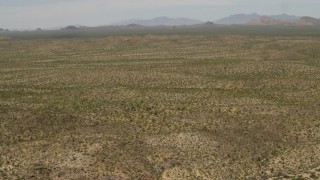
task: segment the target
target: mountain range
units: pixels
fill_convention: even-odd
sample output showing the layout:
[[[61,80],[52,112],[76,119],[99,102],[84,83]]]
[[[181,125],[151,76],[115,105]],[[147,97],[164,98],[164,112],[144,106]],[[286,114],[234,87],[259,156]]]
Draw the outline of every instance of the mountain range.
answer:
[[[264,15],[260,15],[256,13],[252,13],[254,14],[237,14],[226,17],[215,21],[215,23],[220,24],[228,25],[243,24],[247,24],[251,22],[252,20],[256,20],[258,19],[267,17],[274,20],[285,21],[295,21],[299,19],[301,17],[290,15],[285,14],[277,15],[266,16]]]
[[[318,19],[311,17],[305,16],[295,20],[286,20],[276,19],[269,16],[263,16],[258,19],[254,19],[250,20],[247,24],[252,25],[288,25],[305,26],[316,25],[320,25],[320,19]]]
[[[251,14],[236,14],[214,21],[209,21],[205,22],[200,20],[188,18],[170,18],[165,16],[161,17],[157,17],[152,19],[135,19],[122,21],[111,25],[103,26],[98,26],[102,28],[105,27],[113,28],[114,27],[137,28],[151,27],[160,26],[166,26],[170,27],[177,26],[202,26],[206,27],[211,26],[211,27],[215,26],[234,25],[289,25],[298,26],[315,25],[320,26],[320,19],[312,17],[306,16],[301,17],[297,16],[284,14],[276,15],[262,15],[255,13]],[[47,29],[50,30],[58,29],[65,30],[75,30],[79,29],[90,28],[85,26],[77,25],[70,25],[70,26],[59,28]],[[9,30],[0,28],[0,32],[10,31]],[[43,29],[37,28],[38,31]]]
[[[316,25],[320,25],[320,19],[315,18],[306,16],[302,17],[284,14],[278,15],[272,15],[268,16],[254,13],[252,14],[237,14],[233,15],[220,19],[216,21],[210,21],[204,22],[200,20],[193,19],[187,18],[170,18],[165,16],[156,18],[143,20],[139,19],[128,20],[119,22],[108,26],[103,27],[116,27],[118,26],[128,28],[140,28],[162,26],[166,26],[170,27],[177,26],[195,26],[199,27],[200,26],[207,27],[230,25],[290,25],[297,26]],[[61,30],[74,30],[78,29],[89,28],[84,26],[67,26]]]
[[[244,25],[242,24],[250,25],[320,25],[320,19],[315,18],[306,16],[302,17],[291,15],[284,14],[276,15],[272,15],[268,16],[255,13],[251,14],[237,14],[226,17],[212,22],[215,24],[226,25]],[[118,25],[123,25],[129,27],[154,26],[171,26],[194,25],[199,25],[203,24],[207,25],[211,21],[205,22],[199,20],[187,18],[170,18],[165,16],[163,17],[158,17],[153,19],[145,20],[138,19],[123,21],[115,24]]]
[[[153,19],[145,20],[138,19],[128,20],[117,23],[115,24],[118,25],[133,25],[133,24],[145,26],[175,26],[190,25],[201,24],[205,22],[199,20],[187,18],[171,18],[163,16],[164,17],[158,17]]]

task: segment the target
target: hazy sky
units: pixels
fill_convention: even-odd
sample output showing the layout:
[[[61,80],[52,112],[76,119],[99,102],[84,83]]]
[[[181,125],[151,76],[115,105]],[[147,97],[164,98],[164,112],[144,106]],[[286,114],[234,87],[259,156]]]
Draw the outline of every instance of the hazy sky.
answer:
[[[106,25],[115,22],[128,19],[147,19],[160,16],[177,17],[186,17],[198,19],[206,21],[213,21],[223,17],[238,13],[257,13],[266,15],[287,13],[293,15],[306,15],[320,18],[320,0],[222,0],[132,0],[0,0],[0,28],[19,29],[59,27],[69,25],[85,25],[89,26],[100,25]]]

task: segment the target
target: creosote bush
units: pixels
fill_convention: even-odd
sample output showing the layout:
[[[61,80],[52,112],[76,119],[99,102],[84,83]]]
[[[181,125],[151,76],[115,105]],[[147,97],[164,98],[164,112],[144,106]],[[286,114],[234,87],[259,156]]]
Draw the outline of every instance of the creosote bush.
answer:
[[[0,38],[0,179],[160,179],[252,179],[303,178],[319,178],[320,146],[320,108],[320,66],[319,61],[320,39],[316,37],[293,37],[267,36],[160,36],[148,35],[146,36],[124,36],[89,39],[50,39],[24,40]]]

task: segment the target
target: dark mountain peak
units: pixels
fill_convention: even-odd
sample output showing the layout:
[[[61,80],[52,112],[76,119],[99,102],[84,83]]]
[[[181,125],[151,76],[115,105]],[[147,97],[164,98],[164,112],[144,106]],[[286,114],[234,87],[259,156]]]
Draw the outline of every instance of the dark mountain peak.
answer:
[[[5,32],[9,32],[11,30],[7,29],[0,28],[0,33],[1,31]]]
[[[68,26],[64,28],[61,29],[63,30],[75,30],[80,29],[78,27],[70,25],[71,26]]]
[[[210,21],[205,22],[203,25],[208,26],[212,26],[216,25],[216,24]]]
[[[133,23],[131,24],[126,25],[126,27],[131,28],[141,28],[145,26],[142,25]]]

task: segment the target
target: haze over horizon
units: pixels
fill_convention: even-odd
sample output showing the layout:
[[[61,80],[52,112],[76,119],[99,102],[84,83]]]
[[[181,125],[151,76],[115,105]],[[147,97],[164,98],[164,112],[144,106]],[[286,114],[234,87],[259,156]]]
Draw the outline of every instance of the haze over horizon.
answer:
[[[9,0],[0,0],[0,28],[17,29],[51,28],[56,27],[61,27],[69,25],[80,25],[91,26],[106,25],[125,20],[132,19],[149,19],[161,16],[166,16],[175,18],[182,17],[191,18],[206,21],[213,21],[234,14],[248,14],[257,13],[263,15],[267,15],[286,14],[300,16],[310,16],[320,18],[319,6],[320,8],[320,1],[316,0],[284,0],[280,1],[272,0],[268,1],[256,0],[228,0],[224,1],[212,0],[177,0],[173,2],[166,0],[159,1],[151,0],[59,0]]]

